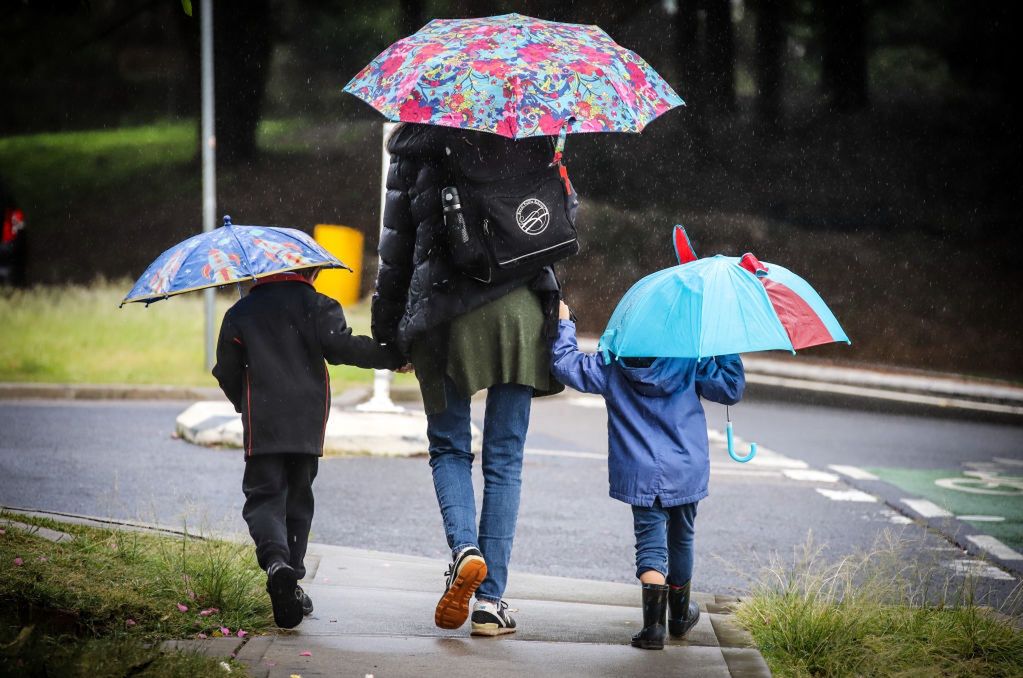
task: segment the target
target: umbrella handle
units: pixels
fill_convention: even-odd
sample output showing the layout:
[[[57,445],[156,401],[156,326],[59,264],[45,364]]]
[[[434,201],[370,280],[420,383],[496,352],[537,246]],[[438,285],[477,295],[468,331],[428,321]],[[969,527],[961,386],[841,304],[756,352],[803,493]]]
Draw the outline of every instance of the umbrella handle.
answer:
[[[730,420],[726,425],[727,448],[729,456],[735,461],[741,463],[745,463],[753,459],[756,454],[757,447],[756,443],[750,443],[750,451],[748,455],[744,457],[737,456],[734,449],[733,430],[733,426]]]

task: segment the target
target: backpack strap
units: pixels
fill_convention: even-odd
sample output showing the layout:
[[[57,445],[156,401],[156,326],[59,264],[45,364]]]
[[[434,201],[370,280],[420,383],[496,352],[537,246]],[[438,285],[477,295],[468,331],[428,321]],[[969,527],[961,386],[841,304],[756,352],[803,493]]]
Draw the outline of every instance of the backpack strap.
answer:
[[[569,125],[575,123],[575,118],[571,116],[562,121],[556,143],[553,158],[550,164],[551,167],[557,166],[567,196],[571,196],[574,191],[568,176],[567,168],[562,162],[563,154]]]

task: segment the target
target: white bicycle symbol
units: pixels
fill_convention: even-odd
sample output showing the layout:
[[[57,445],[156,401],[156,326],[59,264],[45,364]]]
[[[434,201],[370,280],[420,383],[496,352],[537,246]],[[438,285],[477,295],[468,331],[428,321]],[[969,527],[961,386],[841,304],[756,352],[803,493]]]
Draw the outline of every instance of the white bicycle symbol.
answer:
[[[938,479],[933,482],[940,487],[970,493],[990,495],[1011,496],[1023,495],[1023,476],[1003,476],[997,471],[978,471],[964,471],[964,477]]]

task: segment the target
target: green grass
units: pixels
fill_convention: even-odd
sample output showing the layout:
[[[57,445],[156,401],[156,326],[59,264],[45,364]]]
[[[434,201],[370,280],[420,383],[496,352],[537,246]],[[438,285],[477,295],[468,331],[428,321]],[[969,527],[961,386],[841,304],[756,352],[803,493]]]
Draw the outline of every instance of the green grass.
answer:
[[[16,196],[28,196],[60,190],[77,195],[89,191],[124,185],[139,175],[151,174],[169,166],[185,163],[197,155],[198,133],[195,123],[184,121],[101,130],[35,134],[0,138],[0,166],[18,168],[7,177]]]
[[[118,309],[118,305],[132,284],[126,280],[118,283],[100,282],[90,286],[39,287],[26,290],[0,289],[0,381],[12,382],[126,384],[155,384],[216,386],[216,382],[204,367],[203,303],[201,294],[186,294],[150,305],[130,304]],[[372,371],[349,366],[330,366],[334,391],[372,381]],[[359,335],[369,333],[368,304],[360,304],[345,310],[350,324]],[[217,326],[228,306],[238,298],[233,294],[218,294],[216,314]],[[413,375],[397,375],[396,384],[407,385],[414,383]]]
[[[128,675],[126,668],[147,664],[145,675],[223,675],[218,663],[187,656],[159,659],[153,645],[163,639],[222,635],[221,626],[236,634],[239,628],[253,635],[268,630],[272,623],[269,600],[264,591],[265,576],[256,563],[252,548],[242,544],[184,536],[159,536],[145,533],[107,530],[0,513],[0,517],[69,532],[74,540],[55,543],[35,535],[33,530],[6,525],[0,539],[0,599],[4,613],[0,617],[0,675],[14,675],[13,668],[35,667],[34,673],[53,675],[98,675]],[[203,617],[199,611],[217,609]]]
[[[819,559],[820,552],[809,545],[789,564],[772,563],[764,578],[736,612],[738,620],[751,634],[775,676],[992,676],[1023,676],[1023,635],[1010,618],[975,603],[971,580],[956,586],[952,579],[940,575],[937,564],[930,567],[907,555],[907,545],[889,538],[870,552],[829,565]]]

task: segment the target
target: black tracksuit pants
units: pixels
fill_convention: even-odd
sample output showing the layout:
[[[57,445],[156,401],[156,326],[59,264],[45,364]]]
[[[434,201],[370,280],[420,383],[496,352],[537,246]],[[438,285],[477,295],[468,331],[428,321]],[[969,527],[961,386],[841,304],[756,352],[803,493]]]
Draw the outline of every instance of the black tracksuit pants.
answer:
[[[281,560],[293,567],[299,579],[305,576],[304,556],[306,552],[314,508],[312,485],[318,469],[318,456],[306,454],[266,454],[247,457],[243,480],[243,489],[246,499],[243,509],[243,515],[255,544],[258,563],[264,571],[274,560]]]

